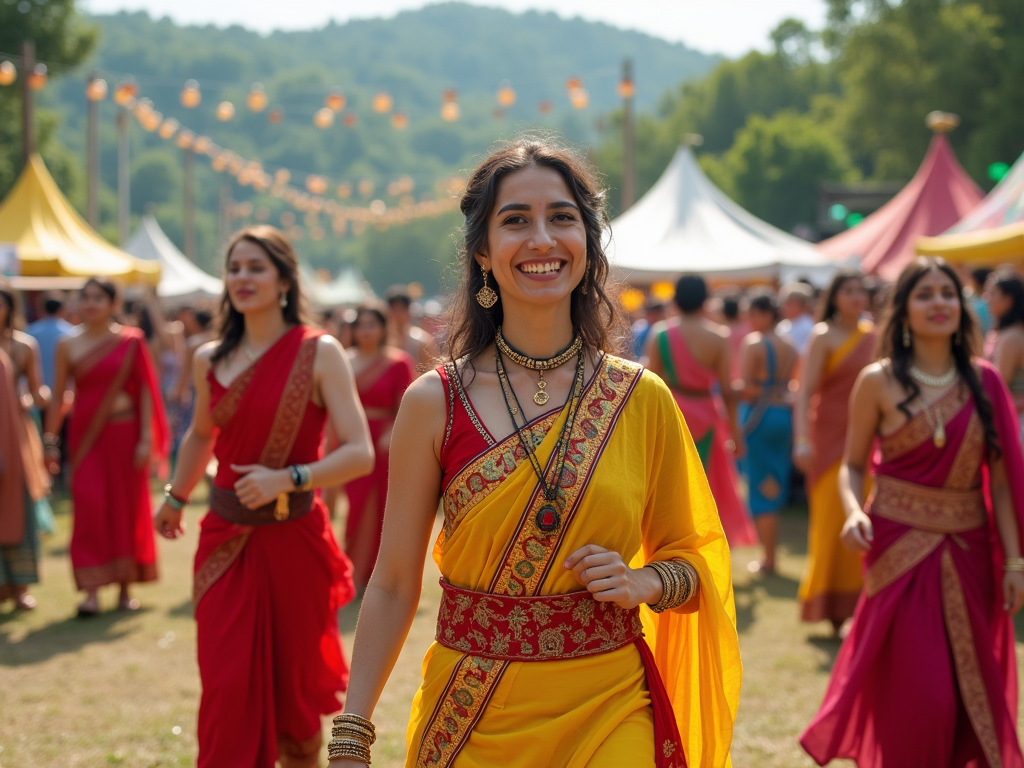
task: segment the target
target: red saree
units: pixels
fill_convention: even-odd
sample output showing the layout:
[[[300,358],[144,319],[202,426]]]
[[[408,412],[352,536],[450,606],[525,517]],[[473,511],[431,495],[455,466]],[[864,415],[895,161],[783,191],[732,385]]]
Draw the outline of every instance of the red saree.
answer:
[[[349,671],[343,656],[336,612],[353,597],[349,562],[338,547],[323,503],[317,497],[310,512],[299,518],[269,525],[251,526],[231,523],[212,511],[203,518],[195,564],[194,600],[198,634],[198,657],[202,686],[198,728],[199,768],[274,768],[279,743],[306,745],[320,739],[321,716],[340,710],[338,694],[346,689]],[[327,411],[311,402],[313,361],[320,331],[296,326],[225,389],[210,372],[211,414],[219,430],[214,451],[220,464],[214,486],[230,490],[239,478],[231,464],[259,464],[274,467],[318,461]]]
[[[836,758],[854,759],[861,768],[1020,768],[1024,763],[1016,733],[1018,693],[1013,628],[1009,615],[1002,608],[1002,550],[985,490],[987,453],[982,425],[966,386],[960,386],[931,406],[931,418],[946,423],[947,447],[936,448],[928,413],[921,412],[881,443],[882,461],[877,470],[877,487],[866,508],[874,525],[874,544],[865,557],[865,586],[850,632],[839,653],[822,708],[801,738],[801,744],[821,766]],[[1017,438],[1016,417],[1008,392],[994,368],[982,362],[982,382],[994,407],[994,419],[1018,518],[1024,521],[1024,461]]]
[[[373,472],[350,482],[345,487],[349,502],[349,511],[346,526],[345,550],[353,562],[354,581],[361,588],[368,583],[379,551],[388,480],[389,453],[377,448]],[[383,357],[356,376],[356,384],[361,402],[366,412],[372,440],[375,447],[383,434],[391,428],[404,392],[416,377],[414,359],[401,350],[385,347]]]
[[[141,331],[123,326],[113,338],[104,342],[70,367],[76,390],[74,410],[69,421],[67,445],[70,468],[74,522],[70,553],[77,589],[90,590],[107,584],[150,581],[157,579],[156,554],[149,484],[149,466],[137,470],[133,464],[140,435],[141,394],[147,390],[152,402],[151,436],[153,456],[163,461],[168,452],[168,430],[156,375]],[[134,415],[109,419],[116,396],[122,391],[130,396],[135,406]]]

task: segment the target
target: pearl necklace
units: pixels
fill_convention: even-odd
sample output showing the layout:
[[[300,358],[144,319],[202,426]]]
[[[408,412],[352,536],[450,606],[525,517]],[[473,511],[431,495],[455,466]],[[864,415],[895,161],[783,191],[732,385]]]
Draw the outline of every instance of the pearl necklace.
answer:
[[[915,380],[924,385],[936,388],[942,388],[947,386],[953,382],[957,375],[957,369],[954,364],[946,373],[940,376],[933,376],[922,371],[915,366],[910,366],[910,374]]]

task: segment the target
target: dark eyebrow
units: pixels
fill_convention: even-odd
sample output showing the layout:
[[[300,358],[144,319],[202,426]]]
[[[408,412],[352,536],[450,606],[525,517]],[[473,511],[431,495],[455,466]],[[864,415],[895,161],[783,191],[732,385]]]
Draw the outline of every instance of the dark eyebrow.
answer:
[[[548,206],[549,209],[554,208],[570,208],[579,212],[579,208],[574,203],[567,201],[560,201],[552,203]]]
[[[531,206],[527,204],[517,203],[511,203],[502,207],[497,213],[498,216],[508,211],[531,211]]]

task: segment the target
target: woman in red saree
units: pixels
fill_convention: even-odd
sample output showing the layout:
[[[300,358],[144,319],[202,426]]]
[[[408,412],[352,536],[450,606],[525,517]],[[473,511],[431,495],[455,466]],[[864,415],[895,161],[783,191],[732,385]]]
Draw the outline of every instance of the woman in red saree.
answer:
[[[844,543],[865,554],[865,587],[848,636],[841,647],[821,710],[801,738],[801,744],[821,766],[836,758],[852,759],[862,768],[1021,768],[1024,763],[1016,731],[1018,689],[1012,616],[1024,602],[1024,561],[1020,542],[1024,509],[1024,466],[1012,400],[996,369],[975,357],[975,320],[963,307],[962,288],[955,271],[941,259],[918,259],[904,270],[896,285],[881,347],[882,360],[865,369],[856,382],[850,407],[852,415],[840,483],[847,520],[842,532]],[[862,484],[876,439],[882,451],[873,494],[865,503]]]
[[[151,464],[167,458],[169,437],[156,374],[141,331],[114,323],[113,318],[118,298],[115,284],[94,278],[83,285],[77,306],[85,328],[81,334],[63,339],[58,344],[54,388],[45,424],[44,438],[51,466],[58,465],[58,436],[64,416],[64,394],[71,380],[75,386],[75,406],[69,422],[66,452],[69,468],[74,521],[70,554],[77,588],[88,594],[78,610],[80,616],[93,616],[99,611],[98,588],[108,584],[120,584],[119,608],[136,611],[139,602],[130,597],[129,584],[157,579],[155,539],[151,525],[151,507],[149,481]]]
[[[387,321],[383,312],[374,305],[358,307],[353,330],[355,348],[348,350],[353,368],[357,390],[367,418],[376,456],[373,473],[347,483],[345,487],[349,503],[348,519],[346,523],[345,550],[353,563],[353,576],[357,591],[362,592],[368,582],[378,555],[386,498],[391,434],[401,398],[416,376],[414,359],[404,351],[387,346]]]
[[[210,496],[211,511],[201,520],[193,590],[202,692],[198,728],[199,768],[274,768],[307,768],[316,765],[321,743],[321,716],[338,710],[348,677],[337,621],[337,610],[352,599],[351,565],[337,545],[325,507],[312,488],[341,483],[371,470],[372,450],[347,359],[336,339],[302,324],[298,263],[289,241],[273,227],[261,226],[240,231],[228,246],[220,338],[199,348],[193,365],[196,400],[193,421],[181,445],[177,467],[154,524],[164,537],[175,539],[184,529],[181,511],[213,454],[219,467]],[[321,448],[328,418],[341,445],[324,457]]]
[[[674,399],[661,380],[635,363],[604,353],[618,317],[605,289],[609,266],[602,248],[605,197],[583,159],[551,143],[522,138],[493,153],[471,175],[461,206],[465,219],[462,277],[448,326],[449,362],[415,381],[404,397],[395,425],[391,479],[380,556],[364,597],[355,639],[351,688],[327,752],[333,768],[361,768],[369,762],[374,733],[372,713],[394,666],[420,602],[423,561],[441,502],[445,523],[432,549],[443,589],[435,643],[428,649],[407,733],[407,768],[670,768],[727,766],[741,677],[729,565],[729,550],[696,451]]]
[[[814,328],[802,370],[799,392],[794,409],[794,463],[805,474],[809,504],[808,563],[799,588],[802,620],[807,622],[830,621],[836,634],[853,614],[862,586],[860,556],[842,546],[839,537],[844,519],[839,493],[838,476],[847,429],[850,393],[858,374],[873,358],[876,337],[873,325],[861,318],[868,306],[868,297],[860,272],[840,271],[833,280],[828,290],[818,324]]]
[[[684,275],[677,283],[674,301],[682,314],[678,317],[656,325],[648,336],[643,362],[667,383],[687,423],[705,471],[730,547],[757,545],[758,537],[749,512],[741,498],[734,456],[742,456],[745,450],[744,438],[738,422],[737,402],[731,386],[733,368],[728,330],[707,321],[702,314],[708,294],[705,281],[697,275]]]

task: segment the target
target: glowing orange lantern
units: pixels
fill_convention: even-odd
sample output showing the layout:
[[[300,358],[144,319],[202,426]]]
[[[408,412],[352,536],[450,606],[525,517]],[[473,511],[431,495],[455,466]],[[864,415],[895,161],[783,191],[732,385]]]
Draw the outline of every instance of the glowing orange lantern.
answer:
[[[180,102],[184,107],[189,109],[197,107],[201,103],[202,97],[198,81],[191,79],[186,81],[180,96]]]
[[[378,92],[373,98],[372,105],[373,111],[380,114],[388,113],[393,109],[393,98],[388,92]]]
[[[142,99],[137,101],[134,106],[134,115],[142,122],[149,115],[153,112],[153,105],[151,100],[147,98]]]
[[[45,87],[48,79],[46,64],[35,64],[35,66],[28,77],[28,84],[32,90],[40,90]]]
[[[335,113],[330,109],[326,107],[320,109],[314,114],[313,121],[315,126],[321,129],[329,128],[333,124],[335,117]]]
[[[97,102],[106,98],[108,91],[108,87],[106,81],[95,77],[88,82],[85,91],[87,99],[92,102]]]
[[[195,137],[194,133],[189,130],[183,130],[178,134],[177,143],[178,147],[182,149],[187,150],[191,148]]]
[[[342,119],[343,126],[347,128],[351,128],[355,126],[357,122],[357,117],[355,113],[349,112],[344,115]]]
[[[277,185],[284,185],[290,180],[291,176],[290,172],[286,169],[278,169],[274,175],[274,183]]]
[[[234,176],[238,176],[245,168],[245,162],[241,157],[234,153],[230,153],[229,156],[227,167],[229,173]]]
[[[179,122],[172,118],[169,118],[163,122],[159,129],[159,136],[163,139],[167,140],[173,137],[179,128]]]
[[[118,105],[125,106],[136,96],[139,90],[139,85],[133,80],[127,79],[119,82],[114,91],[113,99]]]
[[[392,125],[395,129],[402,130],[408,127],[408,117],[405,112],[398,111],[392,117]]]
[[[624,79],[620,81],[618,89],[619,96],[624,99],[632,99],[635,95],[635,82],[631,79]]]
[[[447,122],[453,122],[459,119],[460,113],[460,109],[458,103],[454,101],[443,103],[440,113],[441,118]]]
[[[228,152],[221,152],[213,156],[211,166],[215,172],[222,172],[226,169],[228,160]]]
[[[337,197],[343,199],[347,199],[351,197],[352,193],[352,185],[346,182],[342,182],[344,183],[339,184],[336,191]]]
[[[147,132],[152,132],[159,128],[163,121],[163,116],[161,112],[151,111],[140,121]]]
[[[219,121],[224,122],[231,120],[235,113],[235,107],[230,101],[223,101],[218,104],[215,115]]]
[[[368,197],[374,193],[375,185],[373,181],[369,179],[362,179],[358,185],[358,192],[363,197]]]
[[[454,89],[445,89],[442,94],[442,103],[453,103],[457,102],[457,91]]]
[[[257,113],[263,111],[269,102],[262,83],[256,82],[251,85],[246,101],[247,106],[250,110]]]
[[[497,103],[503,108],[507,108],[513,105],[516,100],[516,91],[508,84],[504,84],[497,90]]]
[[[569,78],[566,83],[566,88],[569,92],[583,87],[582,79],[575,78]]]
[[[585,109],[589,103],[589,94],[584,88],[575,88],[569,94],[570,102],[575,109],[580,110]]]
[[[17,72],[14,64],[10,61],[6,61],[0,62],[0,86],[6,86],[12,84],[17,79]]]
[[[316,175],[311,175],[306,178],[306,187],[309,192],[316,195],[322,194],[327,190],[328,184],[327,179],[322,176]]]
[[[344,109],[346,102],[345,96],[340,91],[334,91],[325,98],[325,107],[336,113],[337,113]]]
[[[212,140],[205,136],[198,136],[193,143],[192,150],[198,154],[206,154],[212,145]]]

